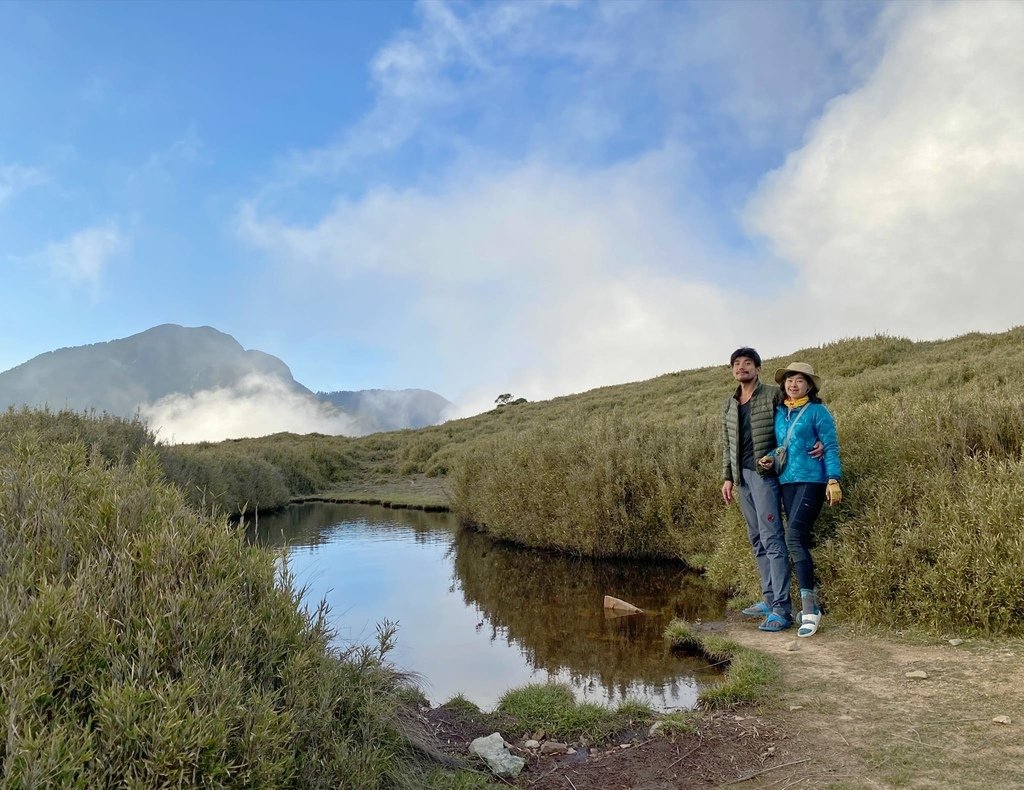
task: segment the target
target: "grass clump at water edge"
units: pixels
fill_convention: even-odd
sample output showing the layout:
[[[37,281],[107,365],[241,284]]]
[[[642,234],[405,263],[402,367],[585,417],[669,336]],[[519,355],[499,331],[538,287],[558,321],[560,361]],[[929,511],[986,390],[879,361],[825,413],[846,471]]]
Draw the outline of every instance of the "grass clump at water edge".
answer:
[[[571,688],[563,684],[530,684],[507,692],[500,699],[495,712],[512,718],[516,729],[523,732],[543,731],[551,738],[566,740],[583,738],[591,742],[599,742],[619,732],[653,721],[654,713],[650,707],[640,702],[627,700],[614,709],[601,705],[577,702]]]
[[[698,704],[705,709],[719,708],[745,704],[756,705],[770,701],[773,697],[779,681],[779,671],[777,663],[768,655],[745,647],[721,637],[696,633],[689,624],[680,620],[673,620],[666,629],[665,636],[670,639],[674,647],[703,655],[710,662],[727,664],[725,682],[702,688],[698,696]]]

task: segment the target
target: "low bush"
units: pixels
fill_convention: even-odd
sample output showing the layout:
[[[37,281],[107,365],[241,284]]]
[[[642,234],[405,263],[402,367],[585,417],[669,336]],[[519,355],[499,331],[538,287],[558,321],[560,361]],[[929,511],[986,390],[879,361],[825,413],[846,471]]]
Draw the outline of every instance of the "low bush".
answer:
[[[197,513],[165,479],[156,452],[141,445],[130,463],[105,460],[126,454],[106,452],[103,435],[140,436],[133,424],[83,424],[104,458],[66,429],[76,422],[61,414],[35,418],[10,413],[0,420],[0,738],[0,775],[7,787],[200,786],[287,788],[332,787],[367,788],[424,787],[426,763],[417,757],[416,736],[406,713],[404,681],[384,660],[394,632],[384,625],[377,646],[337,646],[323,606],[308,613],[291,583],[275,576],[274,555],[246,544],[241,531]]]

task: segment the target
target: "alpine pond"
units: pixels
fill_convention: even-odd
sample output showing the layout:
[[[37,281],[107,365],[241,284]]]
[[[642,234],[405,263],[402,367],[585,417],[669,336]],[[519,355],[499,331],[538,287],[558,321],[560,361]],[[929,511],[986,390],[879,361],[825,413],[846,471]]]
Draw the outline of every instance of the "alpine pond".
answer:
[[[672,618],[715,619],[722,612],[722,601],[693,574],[674,564],[581,559],[502,544],[470,530],[460,530],[453,515],[359,505],[308,503],[259,517],[249,530],[261,544],[282,549],[290,570],[311,606],[323,599],[329,604],[338,639],[344,642],[373,642],[379,622],[398,622],[397,646],[390,657],[397,666],[418,675],[423,693],[436,705],[460,693],[484,709],[492,708],[506,690],[530,683],[559,682],[571,685],[580,701],[619,703],[625,697],[643,699],[660,709],[693,707],[700,682],[713,682],[719,674],[701,661],[673,653],[661,633]],[[617,618],[605,612],[601,603],[606,593],[630,601],[645,610],[645,614]]]

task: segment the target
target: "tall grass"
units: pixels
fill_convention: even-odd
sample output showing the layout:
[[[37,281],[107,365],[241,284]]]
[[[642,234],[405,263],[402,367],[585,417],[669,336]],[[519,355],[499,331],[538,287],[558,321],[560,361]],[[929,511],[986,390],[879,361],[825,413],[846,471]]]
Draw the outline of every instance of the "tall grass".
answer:
[[[460,459],[451,478],[457,515],[465,522],[482,525],[494,536],[538,547],[555,548],[591,556],[685,557],[709,551],[712,547],[709,533],[696,527],[712,519],[717,487],[713,464],[704,463],[715,430],[711,420],[705,418],[670,427],[615,411],[594,418],[565,420],[522,433],[497,437],[469,448]]]
[[[0,418],[0,762],[0,782],[5,787],[151,787],[178,786],[391,788],[424,786],[403,701],[409,692],[384,659],[394,633],[385,627],[377,646],[337,648],[323,607],[307,613],[295,588],[276,577],[273,554],[247,545],[241,533],[190,508],[179,490],[166,483],[157,455],[135,423],[104,419],[78,421],[66,415],[9,413]],[[104,442],[117,434],[129,439],[120,451]],[[90,444],[74,438],[77,429],[97,440]]]

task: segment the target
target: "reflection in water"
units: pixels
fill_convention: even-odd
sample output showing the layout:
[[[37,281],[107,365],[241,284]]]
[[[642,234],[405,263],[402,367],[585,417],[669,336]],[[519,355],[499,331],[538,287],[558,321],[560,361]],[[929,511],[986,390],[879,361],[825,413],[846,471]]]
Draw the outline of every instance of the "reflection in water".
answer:
[[[674,615],[690,620],[715,618],[722,613],[722,601],[708,590],[699,577],[672,564],[627,562],[573,558],[546,552],[510,548],[467,530],[455,536],[455,570],[466,602],[479,608],[496,632],[502,628],[508,640],[519,645],[534,668],[555,672],[566,669],[576,682],[593,679],[612,696],[622,696],[636,690],[638,682],[646,687],[670,684],[680,675],[680,659],[671,657],[662,634]],[[608,593],[641,607],[646,614],[620,617],[606,615],[601,602]]]
[[[571,684],[581,699],[600,702],[621,700],[624,696],[643,697],[662,708],[694,705],[697,676],[711,681],[717,675],[698,662],[672,655],[661,634],[672,616],[709,619],[720,615],[723,603],[695,576],[672,564],[586,560],[513,547],[458,527],[452,515],[366,506],[311,503],[262,517],[250,534],[262,545],[288,548],[289,565],[312,599],[326,598],[332,609],[341,640],[372,640],[375,624],[386,618],[399,621],[398,647],[391,658],[402,668],[421,673],[425,692],[436,703],[461,692],[484,708],[492,707],[505,690],[531,682],[557,681]],[[607,617],[601,605],[604,594],[614,595],[642,607],[646,614],[626,617]]]
[[[396,526],[409,528],[417,535],[427,540],[448,540],[458,527],[457,520],[451,513],[429,512],[412,509],[391,509],[374,506],[330,503],[309,503],[290,507],[260,517],[247,519],[248,534],[260,545],[276,548],[287,546],[314,547],[337,540],[339,530],[355,525],[368,537],[373,534],[384,539],[393,534]]]

